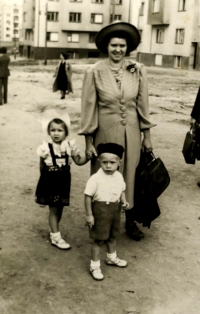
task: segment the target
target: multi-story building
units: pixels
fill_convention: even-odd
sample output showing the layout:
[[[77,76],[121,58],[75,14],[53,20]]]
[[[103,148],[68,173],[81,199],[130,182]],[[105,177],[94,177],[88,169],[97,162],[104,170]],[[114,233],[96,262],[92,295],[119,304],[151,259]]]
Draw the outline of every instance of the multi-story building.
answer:
[[[110,23],[114,19],[122,20],[127,22],[132,19],[131,12],[132,0],[115,0],[114,5],[112,0],[24,0],[23,7],[23,38],[20,38],[20,53],[28,58],[43,59],[43,58],[52,59],[58,58],[61,52],[67,52],[71,58],[100,57],[100,54],[97,50],[94,42],[96,33],[103,27]]]
[[[200,69],[200,63],[200,0],[140,0],[140,7],[137,27],[140,31],[141,37],[141,42],[138,48],[138,60],[147,65],[153,65],[165,67],[173,67],[195,69]]]
[[[22,16],[22,7],[21,5],[11,4],[3,2],[1,3],[0,4],[0,45],[3,46],[11,47],[13,46],[18,47],[20,28],[21,30]]]

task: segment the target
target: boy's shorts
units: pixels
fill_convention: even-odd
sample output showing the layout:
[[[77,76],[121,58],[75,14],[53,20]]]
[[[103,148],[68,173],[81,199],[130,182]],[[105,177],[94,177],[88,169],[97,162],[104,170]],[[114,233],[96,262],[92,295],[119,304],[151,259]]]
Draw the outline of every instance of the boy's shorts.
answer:
[[[120,231],[121,206],[122,205],[118,202],[112,203],[109,203],[96,201],[92,203],[92,210],[94,218],[94,224],[91,229],[90,232],[90,238],[97,240],[106,240],[110,237],[116,237],[119,235]]]

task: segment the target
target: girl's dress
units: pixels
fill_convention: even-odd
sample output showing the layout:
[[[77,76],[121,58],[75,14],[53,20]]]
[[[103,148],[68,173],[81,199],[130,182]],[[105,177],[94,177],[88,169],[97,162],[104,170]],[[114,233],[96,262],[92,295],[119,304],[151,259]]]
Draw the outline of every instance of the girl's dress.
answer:
[[[39,204],[43,205],[58,206],[69,206],[70,198],[71,172],[70,174],[70,161],[71,155],[75,156],[79,154],[80,151],[77,149],[76,145],[70,147],[70,143],[63,141],[61,145],[61,149],[59,149],[59,145],[55,146],[55,144],[51,143],[44,143],[38,148],[37,152],[40,157],[44,158],[44,168],[42,169],[38,184],[36,190],[36,197],[35,201]]]

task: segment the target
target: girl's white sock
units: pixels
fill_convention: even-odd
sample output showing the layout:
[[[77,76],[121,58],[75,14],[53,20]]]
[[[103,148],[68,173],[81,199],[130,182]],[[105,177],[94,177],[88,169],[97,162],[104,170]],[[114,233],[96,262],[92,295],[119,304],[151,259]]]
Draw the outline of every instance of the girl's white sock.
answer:
[[[57,238],[61,236],[60,231],[59,232],[53,233],[51,233],[51,235],[52,237]]]
[[[96,261],[91,260],[90,265],[91,268],[94,269],[98,267],[100,267],[100,260]]]
[[[107,253],[107,258],[112,261],[114,261],[116,259],[117,255],[117,253],[115,252],[113,253]]]

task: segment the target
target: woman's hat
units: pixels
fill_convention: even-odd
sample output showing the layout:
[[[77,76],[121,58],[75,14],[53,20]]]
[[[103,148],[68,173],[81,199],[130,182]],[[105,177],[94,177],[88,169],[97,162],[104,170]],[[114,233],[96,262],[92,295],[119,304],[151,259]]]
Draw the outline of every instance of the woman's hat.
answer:
[[[42,121],[41,119],[42,127],[43,131],[47,131],[47,126],[48,128],[49,122],[50,122],[54,119],[59,119],[63,121],[66,125],[69,130],[70,126],[70,118],[67,112],[64,112],[64,113],[55,109],[51,109],[44,111],[44,112],[42,116]]]
[[[96,37],[95,42],[97,47],[102,53],[107,54],[108,54],[107,49],[108,44],[111,38],[120,36],[121,39],[121,37],[126,39],[127,43],[127,53],[128,53],[136,49],[140,42],[140,34],[137,28],[133,25],[129,23],[125,22],[118,21],[114,21],[114,22],[101,29],[98,33]]]
[[[124,150],[123,146],[120,145],[115,143],[102,143],[98,145],[97,148],[98,158],[101,154],[106,153],[110,153],[116,155],[121,159],[122,159],[123,154]]]

